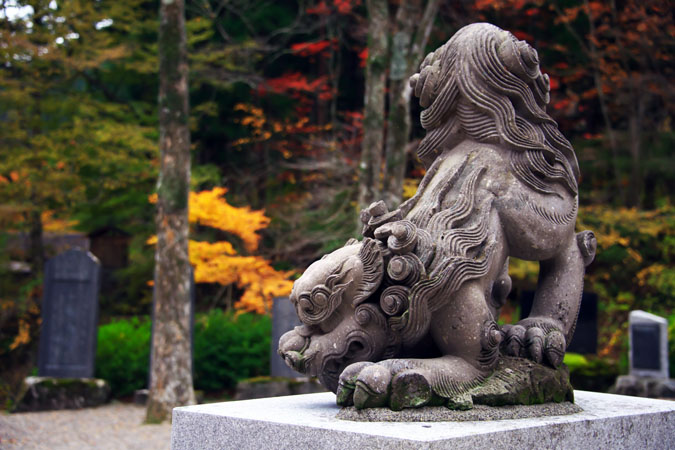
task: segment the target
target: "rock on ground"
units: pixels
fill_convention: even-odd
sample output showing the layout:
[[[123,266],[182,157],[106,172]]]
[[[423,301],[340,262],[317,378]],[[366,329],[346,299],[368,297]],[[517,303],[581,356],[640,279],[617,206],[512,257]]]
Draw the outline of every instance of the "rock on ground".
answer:
[[[136,449],[143,450],[166,449],[170,448],[170,439],[171,425],[167,423],[159,425],[144,425],[145,407],[131,404],[114,403],[105,406],[84,409],[10,414],[0,412],[0,449],[51,449],[55,450],[68,449]]]

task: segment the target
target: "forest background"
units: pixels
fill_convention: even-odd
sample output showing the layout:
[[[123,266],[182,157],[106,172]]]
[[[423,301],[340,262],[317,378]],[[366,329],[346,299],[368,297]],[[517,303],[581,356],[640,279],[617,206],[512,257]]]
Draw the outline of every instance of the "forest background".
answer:
[[[550,75],[552,92],[548,110],[576,150],[581,169],[579,228],[594,230],[599,242],[598,256],[587,272],[587,289],[599,295],[599,365],[620,368],[626,352],[628,311],[642,309],[668,317],[675,336],[675,192],[673,55],[675,32],[672,7],[667,1],[511,0],[444,2],[436,0],[297,0],[195,0],[186,2],[192,155],[190,256],[197,284],[196,307],[205,330],[217,311],[269,315],[272,297],[287,294],[294,278],[321,254],[331,251],[359,232],[356,222],[360,208],[381,197],[391,206],[412,195],[424,172],[414,155],[420,137],[419,108],[405,86],[427,52],[435,49],[466,24],[486,20],[512,32],[538,49],[543,71]],[[18,381],[34,370],[39,331],[43,264],[52,254],[46,236],[116,229],[130,236],[128,265],[114,272],[113,288],[100,293],[100,321],[105,325],[127,317],[128,335],[143,327],[152,303],[154,213],[152,205],[158,170],[157,93],[158,89],[157,0],[39,1],[2,0],[0,7],[0,372],[0,401],[10,398]],[[512,260],[513,298],[536,284],[537,264]],[[503,313],[503,320],[517,320],[518,310],[514,306]]]

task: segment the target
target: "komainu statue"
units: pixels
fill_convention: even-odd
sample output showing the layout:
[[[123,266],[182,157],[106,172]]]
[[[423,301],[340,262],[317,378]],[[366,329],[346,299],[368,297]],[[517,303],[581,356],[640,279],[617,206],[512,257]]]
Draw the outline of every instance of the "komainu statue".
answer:
[[[444,45],[426,57],[410,83],[423,109],[420,120],[427,133],[417,152],[427,171],[415,195],[392,212],[380,201],[362,211],[363,241],[350,240],[346,245],[311,265],[294,286],[290,298],[303,325],[283,335],[278,352],[294,370],[319,378],[323,385],[337,394],[338,404],[362,408],[387,406],[393,409],[443,404],[456,409],[467,409],[477,401],[495,404],[560,400],[571,397],[567,373],[559,368],[573,334],[581,300],[585,267],[593,260],[597,241],[591,231],[575,233],[579,170],[574,150],[544,109],[549,100],[549,77],[540,71],[537,52],[525,42],[492,25],[480,22],[462,28]],[[540,262],[539,280],[530,316],[514,325],[497,326],[496,320],[512,286],[508,271],[509,256]],[[521,383],[540,390],[523,401],[522,392],[508,393]],[[541,377],[557,378],[563,372],[562,390],[548,386]],[[498,397],[484,395],[486,388]]]

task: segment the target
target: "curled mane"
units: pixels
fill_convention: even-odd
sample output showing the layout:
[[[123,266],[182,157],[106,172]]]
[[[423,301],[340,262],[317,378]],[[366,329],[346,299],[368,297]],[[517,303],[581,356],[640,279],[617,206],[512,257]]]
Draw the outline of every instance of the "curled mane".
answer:
[[[505,145],[512,150],[510,163],[515,175],[530,188],[541,193],[556,195],[551,183],[559,183],[576,196],[579,171],[576,157],[570,144],[559,131],[555,122],[545,111],[545,106],[549,101],[549,77],[540,71],[537,52],[524,41],[518,41],[512,34],[486,23],[477,23],[462,28],[443,46],[426,57],[420,68],[420,73],[412,76],[410,83],[424,110],[421,115],[421,124],[428,132],[418,148],[418,156],[428,168],[444,148],[455,145],[465,138],[487,143]]]

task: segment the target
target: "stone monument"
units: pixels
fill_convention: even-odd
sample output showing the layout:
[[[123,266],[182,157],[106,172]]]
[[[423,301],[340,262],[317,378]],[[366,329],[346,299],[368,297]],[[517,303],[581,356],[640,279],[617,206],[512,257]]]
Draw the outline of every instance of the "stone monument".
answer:
[[[325,388],[319,384],[316,378],[300,377],[298,373],[290,368],[277,356],[279,339],[287,330],[301,324],[296,314],[294,306],[287,297],[275,297],[272,303],[272,328],[270,348],[270,377],[256,377],[239,381],[236,387],[235,400],[244,400],[262,398],[325,392]]]
[[[98,324],[98,300],[100,276],[100,263],[91,253],[76,249],[72,249],[58,255],[48,261],[45,267],[43,304],[42,309],[42,327],[39,350],[38,369],[38,376],[88,378],[94,376],[94,365]]]
[[[493,405],[572,400],[572,391],[562,360],[575,328],[583,286],[585,267],[593,260],[597,244],[592,231],[575,232],[579,170],[574,150],[545,109],[549,99],[549,77],[540,71],[538,54],[529,44],[492,25],[479,22],[462,28],[444,45],[427,56],[409,82],[423,109],[420,120],[427,133],[416,153],[427,169],[415,195],[392,211],[380,200],[362,212],[363,241],[353,240],[311,265],[295,283],[290,298],[303,325],[281,336],[278,354],[296,371],[318,377],[324,386],[337,394],[337,404],[358,409],[387,406],[395,410],[440,404],[455,409],[470,409],[475,402]],[[540,262],[540,274],[530,316],[513,325],[498,326],[496,321],[512,285],[507,271],[510,256]]]
[[[270,375],[273,377],[297,377],[298,373],[290,368],[277,356],[278,352],[278,343],[281,336],[290,329],[301,324],[295,312],[294,306],[287,297],[278,297],[273,299],[272,314],[272,332],[270,362]]]
[[[42,326],[40,338],[38,361],[38,377],[29,377],[25,379],[14,410],[25,411],[80,408],[99,405],[107,401],[111,390],[104,380],[94,379],[95,359],[98,324],[98,299],[100,283],[100,265],[96,257],[89,252],[77,249],[70,249],[49,260],[45,267],[42,312]]]
[[[669,378],[668,331],[668,321],[664,318],[636,309],[629,314],[629,374],[618,377],[615,385],[612,390],[617,394],[651,397],[675,398],[675,380]]]

